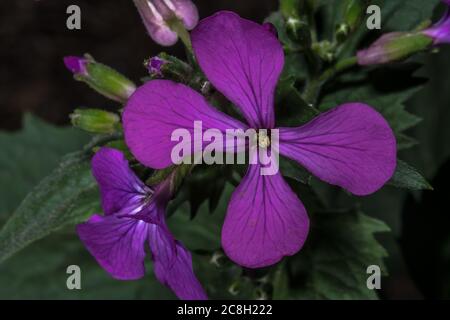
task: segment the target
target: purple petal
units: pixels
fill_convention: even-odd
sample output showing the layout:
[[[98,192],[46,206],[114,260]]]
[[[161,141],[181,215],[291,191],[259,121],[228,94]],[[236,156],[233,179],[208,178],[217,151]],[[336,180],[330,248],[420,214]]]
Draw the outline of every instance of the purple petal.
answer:
[[[423,35],[424,34],[433,38],[435,45],[446,43],[450,43],[450,0],[446,0],[442,1],[448,6],[444,15],[441,20],[431,27],[423,31]]]
[[[120,280],[131,280],[138,279],[144,276],[145,272],[144,261],[145,256],[144,243],[147,237],[147,224],[138,220],[123,218],[118,218],[114,216],[105,216],[94,215],[88,221],[77,226],[77,232],[80,238],[90,252],[101,266],[113,277]]]
[[[277,83],[284,64],[284,54],[281,44],[273,33],[257,23],[243,19],[234,13],[223,11],[201,21],[191,34],[194,52],[202,69],[212,84],[240,109],[252,128],[274,128],[274,94]]]
[[[121,151],[114,149],[104,147],[99,150],[92,159],[92,172],[99,185],[101,195],[102,205],[105,215],[110,215],[124,210],[126,214],[130,214],[138,208],[141,204],[143,199],[147,196],[150,191],[129,167],[128,162]]]
[[[275,175],[260,175],[261,165],[250,165],[247,174],[234,192],[231,198],[222,232],[222,244],[225,252],[232,260],[241,265],[250,268],[257,268],[271,265],[279,261],[285,256],[293,255],[301,249],[306,239],[309,229],[309,221],[304,206],[279,173]]]
[[[165,12],[159,12],[154,3],[146,0],[133,0],[136,6],[144,24],[149,34],[154,41],[163,46],[169,46],[174,45],[177,41],[178,37],[177,33],[171,30],[164,19]],[[167,8],[166,11],[170,11]]]
[[[149,244],[152,254],[152,258],[154,262],[154,271],[157,278],[160,282],[168,287],[182,300],[203,300],[207,299],[206,294],[201,285],[194,274],[192,264],[192,259],[190,254],[178,241],[174,240],[172,236],[164,226],[153,225],[149,227]]]
[[[269,31],[273,34],[278,38],[278,32],[276,28],[273,24],[269,22],[266,22],[261,25],[265,28],[265,29]]]
[[[77,74],[79,74],[87,76],[87,72],[86,65],[87,61],[86,58],[82,57],[72,56],[66,56],[68,57],[64,57],[64,63],[67,69],[69,69],[72,73]]]
[[[396,165],[396,140],[394,134],[385,119],[374,109],[364,104],[358,103],[349,103],[337,107],[317,117],[304,126],[296,128],[280,128],[280,153],[285,156],[297,161],[319,178],[331,184],[340,186],[356,195],[365,195],[373,193],[382,187],[393,175]]]
[[[210,128],[223,131],[227,129],[241,129],[246,130],[246,126],[240,122],[222,113],[208,104],[204,97],[187,86],[166,80],[153,80],[138,88],[128,101],[123,114],[123,123],[126,142],[133,154],[139,161],[147,166],[158,169],[165,168],[173,164],[171,157],[172,149],[180,142],[171,140],[172,133],[178,129],[185,129],[189,131],[193,139],[194,121],[202,121],[203,132]],[[194,147],[194,140],[191,139],[192,152],[200,152],[204,145],[200,142]]]
[[[190,0],[173,0],[169,1],[174,5],[172,9],[176,16],[180,19],[187,30],[192,30],[197,24],[199,20],[199,16],[197,8],[194,3]]]

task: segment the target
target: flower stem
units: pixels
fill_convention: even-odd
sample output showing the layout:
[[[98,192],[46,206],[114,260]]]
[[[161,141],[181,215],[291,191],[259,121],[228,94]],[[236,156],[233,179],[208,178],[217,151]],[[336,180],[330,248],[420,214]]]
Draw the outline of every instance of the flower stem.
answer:
[[[169,25],[172,30],[177,33],[177,34],[183,43],[187,51],[188,58],[192,63],[194,57],[192,44],[189,32],[187,30],[182,23],[178,18],[175,18],[168,22]]]

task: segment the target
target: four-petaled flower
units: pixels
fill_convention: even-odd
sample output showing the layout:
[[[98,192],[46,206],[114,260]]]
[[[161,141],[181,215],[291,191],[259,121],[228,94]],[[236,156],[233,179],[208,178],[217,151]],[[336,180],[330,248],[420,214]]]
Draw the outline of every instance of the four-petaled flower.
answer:
[[[132,280],[141,278],[145,275],[144,259],[146,255],[144,243],[148,242],[154,266],[154,273],[159,281],[170,288],[181,299],[189,300],[206,299],[206,295],[193,272],[191,255],[180,242],[174,239],[166,225],[165,218],[165,209],[170,197],[170,189],[167,180],[153,188],[146,186],[129,167],[124,155],[118,150],[107,148],[101,148],[92,160],[92,168],[93,174],[99,184],[104,215],[93,215],[88,221],[77,226],[77,231],[82,241],[101,266],[115,278],[122,280]]]
[[[201,21],[191,34],[195,56],[201,68],[212,84],[240,109],[247,123],[243,123],[228,116],[208,104],[204,97],[189,87],[166,80],[153,80],[137,89],[126,105],[123,116],[124,129],[126,142],[135,157],[143,164],[153,168],[164,168],[172,165],[171,152],[176,142],[171,141],[171,133],[180,127],[193,132],[194,121],[202,121],[204,131],[210,128],[224,131],[228,129],[275,129],[274,94],[284,63],[283,49],[273,32],[262,26],[230,12],[220,12]],[[340,186],[356,195],[365,195],[373,193],[383,186],[392,176],[396,166],[396,140],[387,122],[377,111],[362,103],[347,103],[320,115],[305,125],[294,128],[279,128],[279,153],[298,162],[323,181]],[[264,267],[278,262],[282,257],[292,255],[299,251],[306,240],[309,229],[309,221],[305,208],[279,172],[272,176],[260,175],[261,164],[250,165],[245,176],[232,195],[222,232],[222,245],[227,255],[238,264],[251,268]],[[193,152],[201,152],[204,145],[196,143]]]

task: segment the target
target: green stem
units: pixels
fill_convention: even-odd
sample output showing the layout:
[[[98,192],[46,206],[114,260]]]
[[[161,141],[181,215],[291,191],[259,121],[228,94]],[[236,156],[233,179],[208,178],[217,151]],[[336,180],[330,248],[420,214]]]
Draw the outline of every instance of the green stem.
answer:
[[[357,64],[357,57],[351,57],[339,61],[332,67],[326,70],[318,77],[311,79],[306,86],[303,94],[303,98],[307,103],[311,104],[315,104],[318,97],[321,89],[324,84],[339,73],[348,69],[352,67]]]
[[[168,24],[173,31],[175,31],[183,43],[187,51],[188,58],[191,62],[195,61],[194,57],[192,44],[189,32],[186,29],[182,23],[178,18],[175,18],[168,22]]]

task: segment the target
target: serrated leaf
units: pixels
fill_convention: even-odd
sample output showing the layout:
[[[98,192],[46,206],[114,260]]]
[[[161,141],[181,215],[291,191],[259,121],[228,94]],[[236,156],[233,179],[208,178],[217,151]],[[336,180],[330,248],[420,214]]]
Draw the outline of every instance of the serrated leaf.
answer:
[[[206,250],[211,251],[220,249],[221,245],[220,238],[221,230],[230,197],[234,188],[227,182],[223,188],[220,199],[217,204],[215,209],[211,211],[209,201],[204,201],[199,207],[197,213],[192,220],[191,217],[188,202],[178,204],[178,208],[168,220],[168,224],[170,229],[179,240],[191,250]]]
[[[389,182],[390,185],[400,188],[403,188],[413,190],[432,190],[433,188],[423,176],[413,167],[409,165],[404,161],[398,160],[397,163],[397,167],[395,172],[392,178]]]
[[[46,123],[30,114],[26,114],[23,121],[23,129],[18,132],[9,133],[3,132],[0,133],[0,179],[0,222],[8,217],[19,204],[20,202],[35,185],[55,168],[63,155],[78,150],[89,141],[90,136],[82,131],[69,127],[57,127]]]
[[[296,299],[377,299],[376,291],[368,289],[366,283],[368,276],[366,272],[368,265],[378,265],[385,274],[387,273],[383,259],[387,256],[387,252],[374,237],[375,233],[390,231],[387,225],[360,212],[353,211],[317,213],[312,217],[312,228],[306,245],[302,251],[289,261],[287,266],[290,276],[288,283],[289,296]],[[286,286],[286,280],[274,283],[278,286]],[[299,283],[292,281],[292,279],[305,279]],[[286,291],[278,287],[275,292]]]
[[[226,165],[216,165],[212,166],[204,165],[197,165],[194,169],[191,175],[186,178],[183,182],[180,190],[172,204],[168,209],[169,215],[173,213],[174,209],[186,201],[188,201],[190,208],[191,216],[194,217],[202,204],[207,200],[209,204],[209,209],[211,212],[215,210],[226,184],[227,179],[231,173],[231,167]]]
[[[377,86],[375,79],[378,81],[378,74],[372,74],[365,71],[358,71],[344,77],[337,90],[331,92],[325,95],[319,107],[320,111],[325,111],[344,103],[353,102],[360,102],[368,104],[380,112],[389,123],[397,138],[398,149],[405,149],[414,145],[413,140],[404,134],[404,131],[413,127],[419,123],[421,119],[407,111],[405,103],[417,92],[423,87],[412,83],[410,87],[402,88],[397,88],[399,90],[387,91]],[[357,85],[354,84],[347,87],[343,84],[352,82],[357,80]]]
[[[86,154],[79,152],[66,157],[57,169],[39,183],[23,201],[0,231],[0,262],[31,243],[66,225],[83,221],[91,214],[99,210],[99,196],[97,186],[91,174],[90,164]]]

